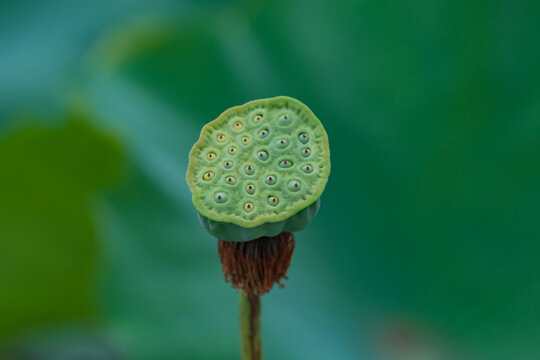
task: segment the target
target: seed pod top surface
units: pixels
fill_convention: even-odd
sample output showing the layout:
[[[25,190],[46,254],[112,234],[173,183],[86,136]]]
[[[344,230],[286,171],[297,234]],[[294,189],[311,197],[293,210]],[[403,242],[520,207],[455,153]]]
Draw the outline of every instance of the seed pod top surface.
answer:
[[[290,97],[276,97],[268,99],[257,100],[228,109],[216,119],[203,127],[199,139],[190,152],[186,179],[191,192],[194,206],[201,215],[215,222],[229,223],[245,228],[253,228],[263,224],[284,221],[317,201],[325,188],[330,171],[330,155],[327,135],[321,123],[307,106]]]

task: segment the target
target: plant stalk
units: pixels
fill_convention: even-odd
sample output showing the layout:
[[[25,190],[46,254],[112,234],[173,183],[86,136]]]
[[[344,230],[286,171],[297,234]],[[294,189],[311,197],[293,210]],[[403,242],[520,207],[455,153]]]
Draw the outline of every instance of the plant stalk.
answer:
[[[262,360],[262,350],[260,324],[260,295],[248,295],[243,292],[240,292],[240,334],[241,340],[242,360]]]

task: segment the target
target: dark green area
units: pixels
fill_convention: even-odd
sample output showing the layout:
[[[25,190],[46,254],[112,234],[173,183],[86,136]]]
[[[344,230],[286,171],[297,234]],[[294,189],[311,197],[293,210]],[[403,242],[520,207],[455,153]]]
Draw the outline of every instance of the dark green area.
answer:
[[[122,6],[76,6],[54,0],[45,8],[37,3],[4,5],[1,36],[0,89],[0,337],[6,339],[44,324],[93,323],[102,315],[97,331],[130,359],[236,359],[239,355],[236,293],[222,280],[215,241],[200,228],[184,178],[188,153],[203,126],[227,108],[253,99],[282,95],[293,96],[308,105],[325,125],[330,141],[332,172],[318,215],[307,229],[297,234],[297,247],[285,290],[274,290],[263,299],[262,332],[264,355],[270,359],[530,359],[540,357],[540,254],[540,87],[539,4],[534,1],[411,1],[301,1],[150,3],[138,1]],[[60,113],[83,102],[87,120],[64,120]],[[127,155],[127,176],[119,177],[120,151]],[[26,113],[40,113],[38,117],[19,120]],[[99,195],[114,180],[115,190]]]
[[[118,179],[121,161],[120,150],[116,142],[96,131],[81,116],[71,115],[62,126],[26,126],[14,130],[0,139],[0,152],[2,200],[0,204],[0,302],[0,339],[22,332],[30,327],[46,326],[58,322],[80,322],[93,323],[99,314],[94,291],[96,278],[95,272],[99,250],[91,214],[92,196],[98,190]]]

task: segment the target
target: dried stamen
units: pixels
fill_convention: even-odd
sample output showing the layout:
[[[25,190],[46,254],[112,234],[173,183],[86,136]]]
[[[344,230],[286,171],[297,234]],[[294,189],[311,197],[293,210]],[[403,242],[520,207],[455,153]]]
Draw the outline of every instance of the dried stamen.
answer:
[[[239,289],[249,295],[257,295],[269,292],[276,282],[280,288],[285,286],[280,283],[281,279],[287,279],[286,274],[290,264],[295,245],[294,235],[289,232],[283,232],[278,235],[273,237],[263,237],[246,242],[239,242],[219,240],[218,247],[218,254],[221,260],[223,273],[226,281],[231,282],[233,288]]]

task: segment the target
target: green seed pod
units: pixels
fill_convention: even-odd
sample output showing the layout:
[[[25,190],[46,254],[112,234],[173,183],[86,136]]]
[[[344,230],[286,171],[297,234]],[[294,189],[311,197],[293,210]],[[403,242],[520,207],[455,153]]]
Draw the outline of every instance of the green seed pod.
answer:
[[[232,241],[247,241],[264,236],[274,236],[285,231],[300,231],[313,219],[319,207],[319,199],[326,185],[330,171],[330,155],[327,135],[321,123],[306,105],[294,99],[282,96],[268,99],[256,100],[227,110],[216,119],[204,126],[199,139],[190,152],[186,179],[192,194],[192,199],[202,225],[210,233],[221,240]]]

